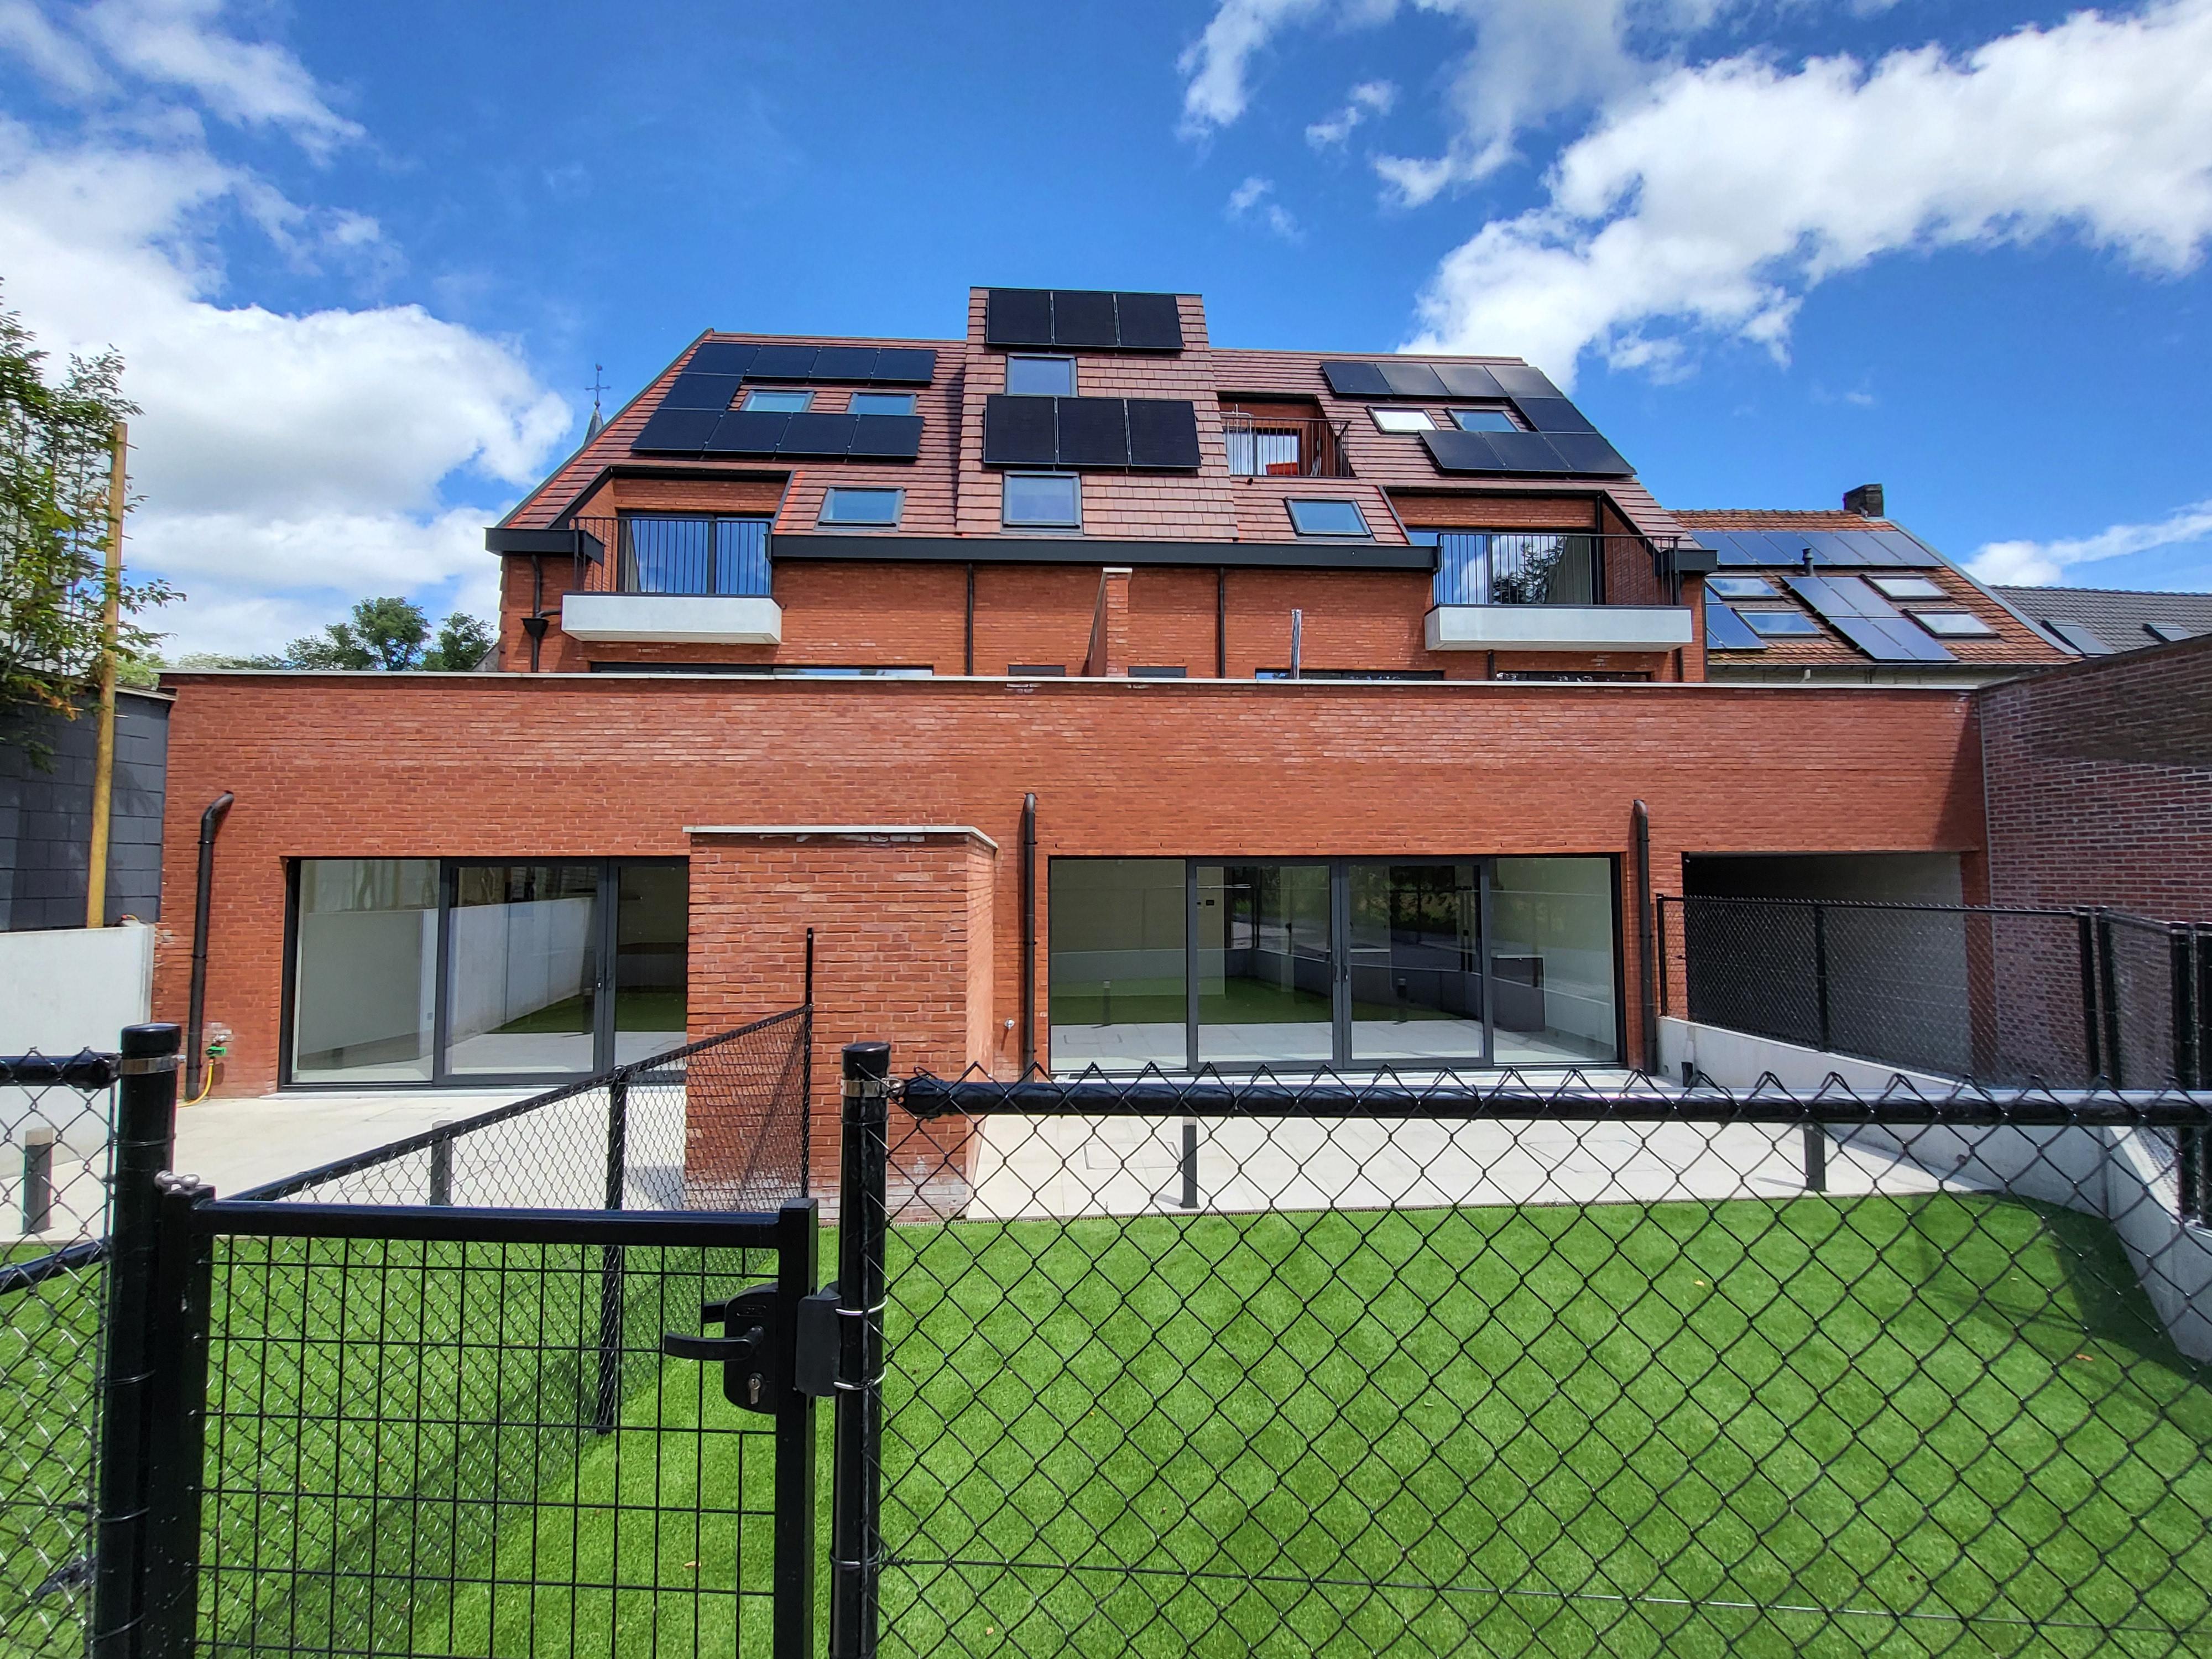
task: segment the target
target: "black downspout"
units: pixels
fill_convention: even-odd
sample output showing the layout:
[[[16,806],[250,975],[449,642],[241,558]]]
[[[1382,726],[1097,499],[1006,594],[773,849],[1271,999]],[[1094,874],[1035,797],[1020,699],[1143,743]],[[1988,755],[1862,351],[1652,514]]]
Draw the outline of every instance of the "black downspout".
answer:
[[[1637,902],[1640,1007],[1642,1018],[1642,1069],[1648,1077],[1658,1075],[1658,1029],[1649,810],[1644,799],[1634,800],[1632,811]]]
[[[204,1054],[202,1035],[215,842],[220,828],[235,798],[232,792],[225,791],[209,805],[202,815],[198,850],[198,872],[188,1010],[185,1100],[198,1099]]]
[[[1216,638],[1217,678],[1225,679],[1227,676],[1225,567],[1217,567],[1217,597]]]
[[[966,584],[963,648],[963,674],[972,677],[975,673],[975,571],[973,561],[966,566]]]
[[[543,613],[543,586],[544,576],[542,555],[532,555],[533,599],[532,614],[523,623],[530,640],[530,672],[539,672],[540,648],[547,627]]]
[[[1020,1012],[1020,1047],[1021,1076],[1027,1078],[1036,1065],[1036,796],[1032,793],[1024,795],[1021,821],[1021,854],[1020,870],[1022,925],[1020,957],[1021,989]]]

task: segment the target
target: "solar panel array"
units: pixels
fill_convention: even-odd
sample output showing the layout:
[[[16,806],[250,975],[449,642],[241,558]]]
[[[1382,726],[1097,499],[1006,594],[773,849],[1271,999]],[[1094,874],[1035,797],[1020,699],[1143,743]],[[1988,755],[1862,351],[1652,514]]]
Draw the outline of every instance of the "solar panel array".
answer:
[[[1571,475],[1619,478],[1633,475],[1634,469],[1596,432],[1474,432],[1438,429],[1419,434],[1437,471],[1449,474]]]
[[[1039,397],[996,393],[986,399],[982,459],[986,465],[1059,467],[1074,470],[1112,468],[1193,470],[1200,463],[1194,404],[1186,400]]]
[[[739,380],[927,386],[933,378],[936,354],[932,349],[863,346],[828,346],[708,341],[696,347],[678,380],[693,375],[726,376]]]
[[[1045,348],[1066,350],[1178,352],[1184,349],[1177,298],[1170,294],[994,289],[987,291],[985,344],[992,346]]]
[[[923,422],[921,416],[739,410],[671,407],[664,402],[633,441],[633,452],[872,461],[909,461],[917,458]]]
[[[1766,642],[1753,631],[1733,607],[1708,599],[1705,606],[1705,642],[1709,649],[1734,650],[1764,650]]]
[[[1790,591],[1865,654],[1880,662],[1955,662],[1954,654],[1927,634],[1861,578],[1855,576],[1796,575],[1784,578]]]
[[[1822,530],[1819,531],[1743,530],[1723,531],[1698,528],[1694,532],[1698,541],[1717,554],[1719,567],[1804,567],[1806,550],[1812,550],[1814,567],[1936,568],[1944,561],[1906,532],[1893,530]]]
[[[1503,399],[1567,403],[1563,394],[1540,371],[1523,364],[1426,363],[1402,357],[1372,361],[1328,361],[1321,365],[1333,392],[1339,397],[1358,398],[1403,398]]]
[[[1470,398],[1509,401],[1532,431],[1471,432],[1453,428],[1424,431],[1419,434],[1437,470],[1448,474],[1632,476],[1634,470],[1541,372],[1522,364],[1427,363],[1402,358],[1372,361],[1330,361],[1322,363],[1324,374],[1335,396],[1361,398],[1419,398],[1437,402]]]

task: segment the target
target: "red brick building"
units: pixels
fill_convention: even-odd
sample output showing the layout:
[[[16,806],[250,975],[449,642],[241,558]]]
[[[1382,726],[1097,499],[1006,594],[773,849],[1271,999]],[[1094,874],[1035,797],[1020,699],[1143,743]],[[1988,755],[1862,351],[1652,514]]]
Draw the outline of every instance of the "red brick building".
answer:
[[[889,1037],[902,1066],[1478,1066],[1635,1063],[1647,1036],[1635,803],[1647,810],[1652,886],[1680,891],[1687,860],[1748,854],[1933,859],[1968,897],[1984,890],[1983,788],[1970,686],[2067,655],[1861,496],[1842,514],[1671,514],[1548,379],[1521,362],[1213,349],[1197,296],[975,289],[964,339],[884,341],[704,335],[487,535],[504,574],[495,675],[173,674],[166,916],[190,918],[199,811],[229,789],[208,943],[207,1015],[233,1031],[225,1090],[558,1080],[793,1003],[806,927],[818,936],[818,1042]],[[156,994],[164,1015],[183,1013],[191,939],[169,923]]]

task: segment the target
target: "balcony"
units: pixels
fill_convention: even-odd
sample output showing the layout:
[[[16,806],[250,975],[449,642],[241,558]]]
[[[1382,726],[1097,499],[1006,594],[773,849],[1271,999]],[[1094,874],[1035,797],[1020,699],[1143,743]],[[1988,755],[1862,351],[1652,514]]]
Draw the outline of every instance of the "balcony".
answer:
[[[563,599],[561,622],[563,633],[586,641],[698,644],[780,644],[781,611],[772,598],[768,544],[769,519],[761,516],[640,514],[575,522],[606,550],[604,559],[585,563],[582,583]]]
[[[1641,538],[1569,532],[1412,532],[1413,539],[1438,549],[1432,601],[1425,625],[1426,648],[1434,651],[1657,652],[1686,647],[1692,638],[1691,611],[1680,601],[1671,554]]]
[[[1256,416],[1235,410],[1224,410],[1222,416],[1230,471],[1236,477],[1350,477],[1354,476],[1344,453],[1344,423],[1322,419]]]

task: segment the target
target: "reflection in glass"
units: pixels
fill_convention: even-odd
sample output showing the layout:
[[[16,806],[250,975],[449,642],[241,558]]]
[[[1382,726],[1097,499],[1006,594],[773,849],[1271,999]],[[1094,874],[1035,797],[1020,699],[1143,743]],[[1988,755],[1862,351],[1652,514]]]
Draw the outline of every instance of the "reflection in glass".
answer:
[[[581,864],[463,865],[457,869],[451,922],[447,1070],[454,1073],[587,1073],[592,1068],[599,945],[599,866]]]
[[[687,1038],[688,930],[688,870],[684,866],[626,865],[617,866],[617,940],[615,957],[614,1063],[622,1064],[683,1046]]]
[[[295,969],[293,1075],[301,1082],[426,1082],[431,1076],[436,957],[437,863],[430,860],[334,859],[301,861]]]
[[[1328,1064],[1334,1054],[1329,870],[1324,864],[1234,866],[1200,865],[1197,871],[1198,1059],[1227,1065]]]
[[[1095,1064],[1108,1071],[1135,1071],[1148,1063],[1176,1071],[1187,1066],[1184,866],[1181,860],[1059,859],[1049,865],[1049,1004],[1051,1066],[1059,1073]]]
[[[1606,858],[1499,858],[1492,866],[1490,917],[1496,1063],[1617,1061],[1612,862]]]
[[[1485,1050],[1480,963],[1479,866],[1469,863],[1428,865],[1354,864],[1349,868],[1350,913],[1348,947],[1352,997],[1351,1057],[1356,1061],[1480,1060]]]

